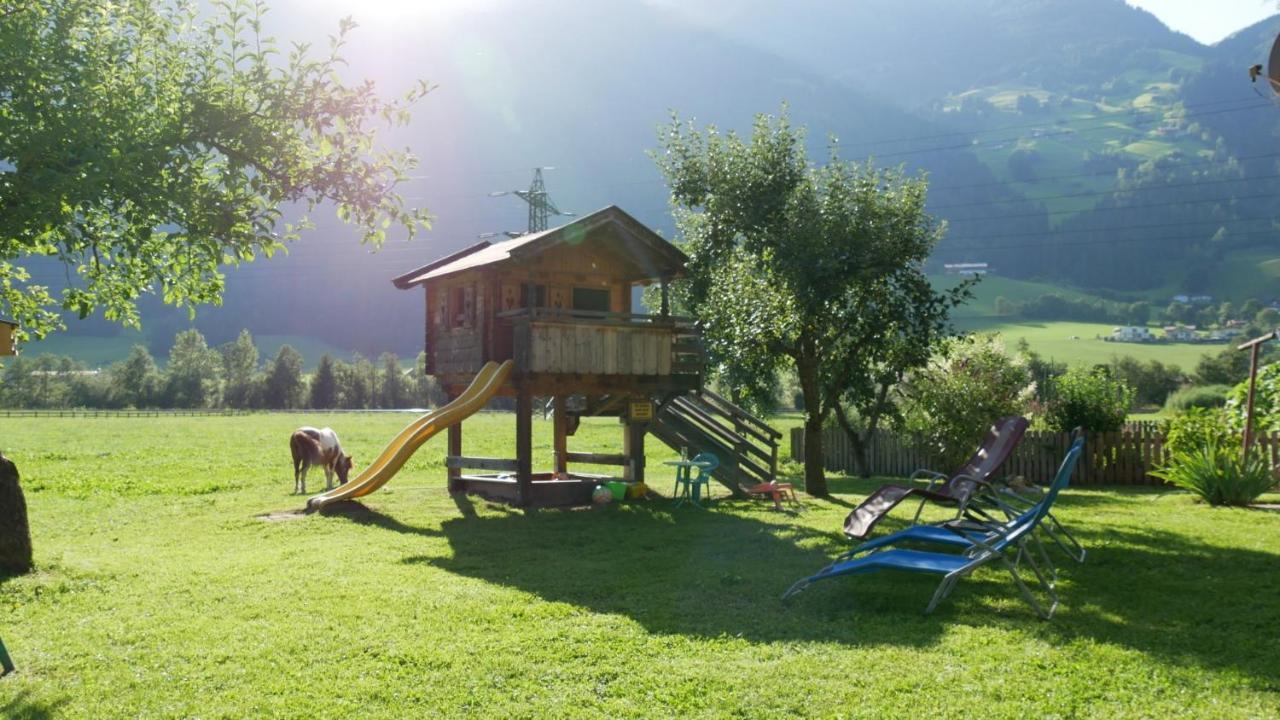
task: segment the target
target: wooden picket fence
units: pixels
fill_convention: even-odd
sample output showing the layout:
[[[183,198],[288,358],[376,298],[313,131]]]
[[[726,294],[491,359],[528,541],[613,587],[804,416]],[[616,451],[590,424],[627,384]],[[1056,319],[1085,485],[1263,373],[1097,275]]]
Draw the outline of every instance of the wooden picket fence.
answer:
[[[1073,484],[1160,485],[1164,482],[1149,472],[1162,464],[1168,459],[1158,422],[1144,421],[1129,423],[1119,432],[1088,434]],[[941,464],[935,449],[919,437],[882,430],[876,432],[866,454],[873,475],[906,476],[921,468],[938,469]],[[1046,481],[1052,477],[1071,442],[1071,434],[1043,431],[1027,431],[1019,445],[999,473],[1006,476],[1020,475],[1030,480]],[[825,467],[828,471],[850,474],[856,472],[853,450],[846,434],[838,429],[828,429],[823,432]],[[1280,468],[1280,433],[1260,433],[1255,442],[1269,457],[1273,466]],[[791,435],[793,460],[803,462],[804,428],[793,428]]]

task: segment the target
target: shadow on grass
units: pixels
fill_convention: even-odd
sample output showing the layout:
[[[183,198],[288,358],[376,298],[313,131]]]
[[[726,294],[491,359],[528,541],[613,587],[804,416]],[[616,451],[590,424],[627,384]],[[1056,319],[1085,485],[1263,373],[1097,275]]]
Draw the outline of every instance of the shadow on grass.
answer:
[[[595,612],[628,616],[652,632],[704,637],[733,636],[764,642],[792,640],[931,645],[955,618],[949,611],[921,616],[937,580],[909,575],[884,576],[834,588],[837,592],[813,594],[785,607],[779,596],[793,581],[824,566],[840,546],[836,536],[794,524],[792,517],[770,514],[771,522],[737,513],[759,507],[750,501],[720,501],[711,512],[689,507],[673,510],[662,502],[592,509],[516,511],[445,520],[439,531],[452,547],[447,556],[419,555],[403,558],[407,565],[429,565],[446,571],[535,594],[547,601],[572,604]],[[999,595],[1009,590],[996,575],[971,582],[970,590],[981,595]],[[435,534],[411,527],[402,531],[418,534]],[[387,527],[383,519],[368,522]]]
[[[66,701],[47,702],[32,700],[30,691],[24,690],[11,699],[0,704],[0,717],[9,720],[46,720],[58,716],[58,709]]]
[[[357,501],[342,501],[326,507],[319,511],[321,515],[328,517],[338,517],[346,519],[356,524],[377,527],[403,534],[409,534],[430,537],[440,537],[442,532],[428,528],[422,528],[406,524],[393,517],[365,505]]]
[[[1276,555],[1251,549],[1210,545],[1173,532],[1161,530],[1071,529],[1090,552],[1085,566],[1060,564],[1066,583],[1062,589],[1068,613],[1049,624],[1052,634],[1063,640],[1087,639],[1130,648],[1178,664],[1232,671],[1253,679],[1263,690],[1280,691],[1280,649],[1277,644],[1280,621],[1280,585]]]
[[[854,645],[929,646],[952,627],[967,626],[990,632],[1023,632],[1061,644],[1083,641],[1126,647],[1170,663],[1238,673],[1267,690],[1280,690],[1280,659],[1274,628],[1280,627],[1280,578],[1274,553],[1215,546],[1162,530],[1071,528],[1089,550],[1089,562],[1079,566],[1057,554],[1063,607],[1050,623],[1042,623],[1025,607],[1006,573],[985,570],[962,582],[932,616],[921,615],[937,582],[935,577],[886,572],[819,583],[785,606],[778,597],[794,580],[813,573],[846,546],[835,532],[822,532],[771,516],[768,521],[751,517],[747,501],[722,501],[715,510],[672,509],[664,503],[631,504],[594,509],[522,511],[507,508],[445,520],[439,530],[413,527],[368,509],[343,515],[353,521],[401,533],[446,538],[451,550],[446,556],[414,555],[401,560],[407,565],[425,565],[602,613],[625,615],[654,633],[707,637],[733,636],[759,642],[790,641],[836,642]]]

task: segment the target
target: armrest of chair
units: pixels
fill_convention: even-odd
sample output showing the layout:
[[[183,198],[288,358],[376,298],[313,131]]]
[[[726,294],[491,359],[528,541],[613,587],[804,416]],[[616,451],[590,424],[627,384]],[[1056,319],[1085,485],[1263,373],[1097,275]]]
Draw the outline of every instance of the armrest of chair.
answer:
[[[908,479],[909,482],[925,482],[930,489],[936,485],[944,483],[949,479],[947,475],[938,472],[925,469],[916,469]]]

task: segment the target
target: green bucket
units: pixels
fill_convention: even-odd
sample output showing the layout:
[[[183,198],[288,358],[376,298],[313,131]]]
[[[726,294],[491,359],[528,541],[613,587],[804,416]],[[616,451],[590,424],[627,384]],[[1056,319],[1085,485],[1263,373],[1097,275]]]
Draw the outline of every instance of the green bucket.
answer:
[[[625,499],[628,485],[627,483],[614,481],[605,483],[604,486],[609,489],[612,494],[614,500],[617,501]]]

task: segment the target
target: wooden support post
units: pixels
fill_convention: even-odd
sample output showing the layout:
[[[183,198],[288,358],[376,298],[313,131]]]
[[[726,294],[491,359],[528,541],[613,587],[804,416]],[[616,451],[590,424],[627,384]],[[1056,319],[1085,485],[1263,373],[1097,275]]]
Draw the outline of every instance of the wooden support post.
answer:
[[[447,452],[449,456],[457,457],[462,455],[462,423],[458,422],[447,427]],[[463,486],[461,480],[461,468],[449,467],[447,471],[449,493],[456,493],[463,492]]]
[[[521,388],[517,390],[516,407],[516,440],[517,480],[519,491],[518,505],[527,507],[532,504],[532,444],[531,440],[532,426],[532,396],[528,389]]]
[[[554,398],[553,416],[554,450],[554,471],[558,479],[567,473],[568,452],[567,447],[568,426],[567,407],[567,396],[557,394]]]
[[[1250,369],[1246,405],[1246,418],[1243,439],[1243,455],[1247,461],[1253,438],[1253,427],[1255,400],[1256,381],[1258,369],[1258,360],[1260,343],[1250,346]]]
[[[636,483],[643,483],[645,475],[645,459],[644,438],[647,431],[647,422],[634,422],[624,419],[624,454],[627,459],[627,463],[624,467],[623,472],[624,479]]]
[[[1273,341],[1280,341],[1280,327],[1270,332],[1247,342],[1237,346],[1237,350],[1249,350],[1251,354],[1250,359],[1250,367],[1249,384],[1246,405],[1246,417],[1243,438],[1243,454],[1247,460],[1253,438],[1253,419],[1256,379],[1258,369],[1259,347],[1263,343]]]

